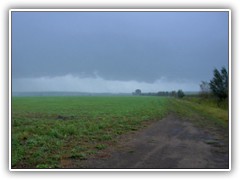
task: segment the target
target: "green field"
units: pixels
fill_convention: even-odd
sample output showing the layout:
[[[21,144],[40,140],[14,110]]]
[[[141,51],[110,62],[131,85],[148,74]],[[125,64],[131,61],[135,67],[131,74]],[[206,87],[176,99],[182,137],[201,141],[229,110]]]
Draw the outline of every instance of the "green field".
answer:
[[[11,154],[12,168],[63,168],[64,160],[69,159],[83,160],[107,147],[116,143],[116,138],[120,135],[131,131],[135,131],[143,127],[150,121],[159,120],[168,114],[173,113],[184,118],[190,119],[195,124],[200,127],[214,128],[227,130],[228,126],[228,110],[217,106],[211,103],[192,98],[186,98],[182,100],[164,97],[150,97],[136,96],[122,97],[115,96],[111,97],[12,97],[12,128],[11,137],[12,135]]]

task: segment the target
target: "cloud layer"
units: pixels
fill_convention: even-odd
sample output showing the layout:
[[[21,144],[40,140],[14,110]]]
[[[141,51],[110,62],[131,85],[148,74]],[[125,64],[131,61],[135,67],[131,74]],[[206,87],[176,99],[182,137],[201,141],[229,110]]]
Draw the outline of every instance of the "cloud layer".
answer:
[[[83,79],[79,80],[73,77],[67,80],[66,74],[72,74],[80,76],[84,73],[88,76],[94,76],[94,72],[98,72],[99,76],[109,81],[104,81],[108,86],[121,84],[121,87],[131,87],[131,85],[144,85],[130,81],[146,82],[145,85],[154,89],[167,87],[172,88],[173,84],[161,81],[160,86],[152,84],[158,84],[159,77],[168,77],[168,80],[174,81],[179,84],[178,78],[196,82],[207,81],[212,77],[213,69],[228,65],[228,12],[109,12],[73,12],[69,13],[63,12],[14,12],[12,18],[12,78],[23,78],[31,84],[41,84],[40,89],[44,87],[47,82],[51,82],[55,86],[51,89],[63,89],[59,83],[52,82],[54,79],[68,83],[74,81],[77,85],[69,89],[83,89],[82,86],[95,88],[90,84],[82,85],[83,82],[93,82],[97,84],[102,80],[98,78],[92,79]],[[36,77],[36,83],[31,82]],[[105,86],[99,89],[103,91]]]

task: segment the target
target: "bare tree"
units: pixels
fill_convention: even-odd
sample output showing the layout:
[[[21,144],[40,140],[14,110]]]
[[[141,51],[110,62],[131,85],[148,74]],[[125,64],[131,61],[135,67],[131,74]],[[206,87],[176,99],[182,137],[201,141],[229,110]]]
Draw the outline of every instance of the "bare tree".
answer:
[[[204,81],[202,81],[202,83],[200,85],[200,90],[201,88],[200,95],[201,96],[206,98],[207,96],[208,98],[211,92],[210,85],[208,82]]]

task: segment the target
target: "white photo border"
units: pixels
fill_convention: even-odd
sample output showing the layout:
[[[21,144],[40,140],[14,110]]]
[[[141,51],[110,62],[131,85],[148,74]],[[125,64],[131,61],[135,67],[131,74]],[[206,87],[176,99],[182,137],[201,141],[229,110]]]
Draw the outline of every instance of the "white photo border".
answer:
[[[138,172],[149,171],[216,171],[214,172],[221,171],[231,171],[231,166],[232,160],[231,154],[232,150],[231,149],[232,135],[231,128],[232,130],[231,113],[232,113],[231,100],[232,95],[231,92],[232,83],[231,82],[232,76],[231,68],[232,64],[231,45],[231,40],[232,32],[231,25],[232,27],[231,20],[231,9],[153,9],[142,8],[140,9],[120,9],[115,8],[111,9],[10,9],[9,12],[9,49],[8,53],[9,57],[9,111],[9,170],[12,171],[87,171],[85,172],[94,171],[94,172],[101,171],[113,171],[111,172],[123,171],[127,172],[128,171]],[[11,138],[12,116],[12,12],[228,12],[228,63],[229,85],[229,107],[228,111],[229,125],[229,169],[59,169],[13,169],[11,166]]]

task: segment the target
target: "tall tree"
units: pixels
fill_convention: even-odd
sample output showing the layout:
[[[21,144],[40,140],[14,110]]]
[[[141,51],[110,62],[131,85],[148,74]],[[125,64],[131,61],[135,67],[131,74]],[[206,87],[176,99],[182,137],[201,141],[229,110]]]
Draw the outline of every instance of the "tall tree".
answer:
[[[224,67],[220,70],[222,71],[218,71],[215,67],[214,72],[214,76],[212,80],[210,82],[210,88],[215,96],[219,98],[220,100],[224,99],[228,97],[228,73],[225,67]]]

